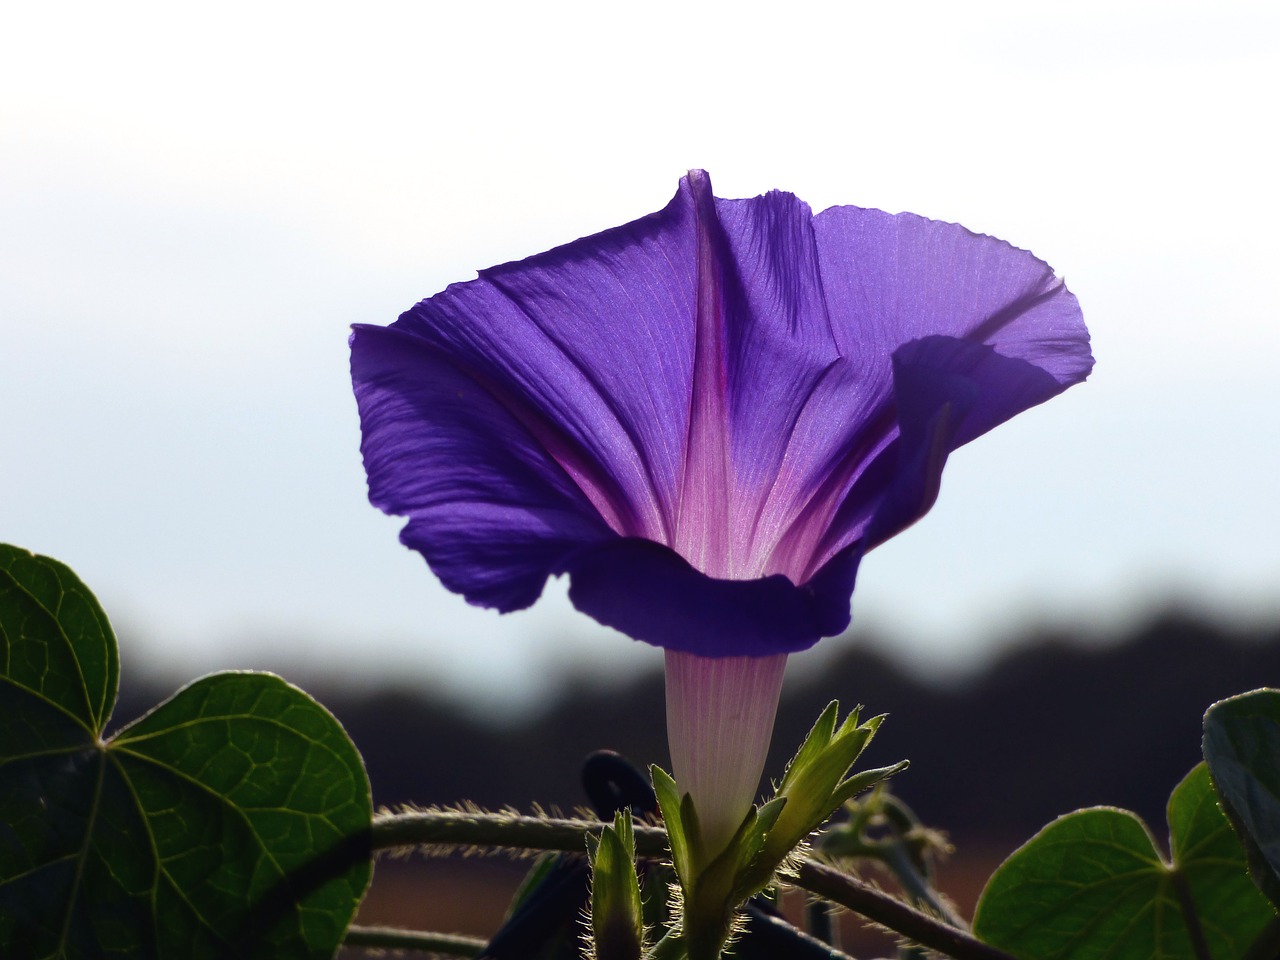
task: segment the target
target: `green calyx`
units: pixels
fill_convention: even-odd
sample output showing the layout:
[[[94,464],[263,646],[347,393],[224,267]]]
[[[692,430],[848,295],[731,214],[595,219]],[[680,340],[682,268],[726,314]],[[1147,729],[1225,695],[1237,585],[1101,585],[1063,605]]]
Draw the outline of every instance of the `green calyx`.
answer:
[[[750,811],[723,851],[708,853],[703,843],[691,797],[681,793],[672,778],[658,767],[651,768],[655,791],[662,811],[683,900],[682,933],[690,960],[716,960],[731,939],[738,910],[747,899],[770,886],[810,835],[849,799],[907,767],[906,762],[849,775],[851,768],[874,735],[884,717],[876,717],[861,723],[856,709],[837,727],[839,704],[833,701],[824,711],[790,763],[772,799]]]
[[[868,770],[849,776],[849,771],[885,719],[883,715],[859,723],[859,708],[855,708],[837,728],[839,704],[833,700],[822,713],[789,766],[776,792],[776,797],[786,799],[786,805],[765,843],[763,860],[780,864],[814,831],[849,799],[908,767],[906,760],[888,767]]]

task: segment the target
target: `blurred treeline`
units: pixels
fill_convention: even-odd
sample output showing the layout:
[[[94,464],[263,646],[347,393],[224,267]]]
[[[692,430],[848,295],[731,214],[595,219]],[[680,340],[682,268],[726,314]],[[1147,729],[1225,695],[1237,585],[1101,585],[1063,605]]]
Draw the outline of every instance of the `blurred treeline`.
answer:
[[[883,658],[854,646],[788,677],[766,774],[776,778],[822,707],[831,700],[890,715],[863,761],[877,767],[907,757],[913,766],[894,781],[895,789],[929,825],[946,830],[957,843],[1019,843],[1056,816],[1083,806],[1105,804],[1134,809],[1161,833],[1169,789],[1199,760],[1201,717],[1212,701],[1257,687],[1280,684],[1280,623],[1261,630],[1230,629],[1183,614],[1168,613],[1123,637],[1084,640],[1065,634],[1029,636],[981,673],[946,687],[916,679]],[[571,683],[555,701],[519,720],[489,721],[390,681],[384,691],[346,691],[338,679],[303,684],[342,721],[367,761],[377,806],[448,804],[468,799],[486,807],[543,805],[569,809],[584,804],[577,773],[583,756],[596,749],[613,748],[638,763],[667,765],[662,677],[657,673],[603,689]],[[171,690],[124,689],[116,717],[132,718]]]

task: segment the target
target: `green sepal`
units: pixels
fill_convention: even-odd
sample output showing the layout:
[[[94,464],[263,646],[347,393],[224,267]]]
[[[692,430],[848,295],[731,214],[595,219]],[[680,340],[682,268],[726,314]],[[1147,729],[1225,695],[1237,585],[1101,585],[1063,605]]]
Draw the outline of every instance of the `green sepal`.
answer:
[[[761,806],[751,808],[726,847],[714,861],[706,866],[700,878],[704,886],[712,886],[728,892],[728,898],[741,902],[758,889],[741,889],[743,879],[758,860],[765,838],[787,802],[785,798],[776,798]]]
[[[591,924],[596,960],[639,960],[644,950],[644,933],[642,899],[635,864],[635,845],[630,810],[622,810],[616,815],[614,824],[602,829],[592,861]]]
[[[650,770],[652,783],[663,819],[672,856],[672,863],[681,882],[694,875],[693,853],[681,818],[682,796],[672,777],[657,765],[651,765]]]
[[[785,797],[775,797],[765,803],[756,810],[758,828],[761,839],[773,828],[789,800]]]
[[[833,701],[826,709],[789,766],[776,795],[789,797],[792,801],[783,811],[767,837],[761,859],[776,869],[805,838],[818,828],[849,798],[861,790],[884,779],[888,774],[877,770],[845,779],[846,774],[869,743],[885,717],[881,715],[859,723],[860,708],[853,710],[837,731],[834,721],[838,711],[838,703]],[[881,768],[893,772],[906,768],[901,763],[894,768]]]
[[[902,760],[890,766],[863,771],[848,778],[842,782],[833,795],[836,805],[833,810],[847,802],[860,793],[907,769],[910,765],[909,760]]]
[[[832,740],[839,739],[852,733],[860,727],[867,728],[873,733],[879,728],[887,715],[882,714],[860,723],[860,715],[863,705],[858,705],[849,713],[837,732],[832,736]],[[838,712],[838,701],[833,701],[832,704]]]
[[[694,873],[680,876],[683,899],[682,930],[691,958],[718,956],[728,935],[736,909],[764,883],[755,883],[752,869],[758,861],[765,837],[785,805],[785,798],[778,798],[758,808],[753,806],[747,813],[733,836],[722,851],[709,862],[701,863]],[[697,820],[689,796],[685,794],[681,815],[687,823],[691,817]],[[772,877],[772,868],[763,872],[766,881]]]
[[[692,864],[695,871],[699,869],[706,859],[706,854],[701,834],[700,823],[691,794],[685,793],[681,799],[680,812],[680,823],[690,852]]]
[[[807,735],[801,746],[787,766],[782,780],[777,789],[778,794],[785,792],[802,770],[807,768],[827,747],[834,733],[839,707],[838,701],[832,700],[825,708]],[[856,709],[851,716],[856,716]]]
[[[735,837],[737,849],[735,881],[730,898],[740,903],[762,890],[772,881],[777,864],[770,864],[761,869],[761,855],[767,835],[774,826],[788,800],[784,797],[775,797],[756,810],[754,818],[748,818],[751,828],[749,832],[740,831],[739,837]]]
[[[882,715],[860,722],[858,707],[837,727],[839,704],[834,700],[823,711],[788,766],[774,798],[760,807],[752,807],[724,849],[708,863],[701,842],[693,802],[660,767],[651,768],[655,791],[666,823],[672,856],[683,895],[682,932],[692,960],[718,956],[727,938],[735,912],[749,897],[767,888],[800,845],[849,798],[907,767],[905,762],[845,777],[884,719]]]

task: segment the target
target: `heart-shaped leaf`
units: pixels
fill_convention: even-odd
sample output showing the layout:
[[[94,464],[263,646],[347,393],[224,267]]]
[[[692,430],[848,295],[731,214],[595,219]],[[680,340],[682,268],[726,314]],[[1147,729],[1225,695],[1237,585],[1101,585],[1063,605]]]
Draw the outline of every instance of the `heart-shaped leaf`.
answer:
[[[1241,959],[1275,913],[1249,880],[1242,850],[1217,804],[1205,764],[1197,765],[1174,791],[1168,806],[1172,862],[1164,861],[1147,826],[1131,812],[1110,808],[1092,808],[1065,815],[1047,826],[1000,866],[981,895],[973,930],[985,942],[1028,960],[1083,960],[1106,957],[1110,960],[1190,960],[1211,955],[1215,960]]]
[[[1204,718],[1204,754],[1224,809],[1244,844],[1253,879],[1274,904],[1280,905],[1280,690],[1262,689],[1223,700],[1210,707]]]
[[[115,638],[95,598],[65,565],[12,547],[0,545],[0,955],[17,960],[52,958],[332,958],[370,879],[371,792],[359,755],[336,720],[306,694],[273,675],[250,673],[220,673],[195,682],[106,741],[102,735],[115,698],[118,666]]]

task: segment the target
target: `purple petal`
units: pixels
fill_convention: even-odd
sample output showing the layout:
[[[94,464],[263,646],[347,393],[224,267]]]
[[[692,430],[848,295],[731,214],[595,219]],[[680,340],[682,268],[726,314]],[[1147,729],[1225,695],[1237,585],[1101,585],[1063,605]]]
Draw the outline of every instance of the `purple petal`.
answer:
[[[867,550],[891,537],[919,519],[931,507],[938,494],[943,466],[950,452],[1007,419],[1061,392],[1066,387],[1048,372],[1024,360],[1005,357],[990,346],[956,338],[937,336],[911,342],[894,354],[895,394],[900,433],[893,454],[896,466],[865,535]],[[843,519],[839,517],[833,527],[839,529]]]
[[[668,542],[675,520],[684,468],[693,356],[695,234],[692,195],[686,183],[664,211],[520,262],[494,267],[415,306],[388,329],[358,326],[352,340],[352,372],[362,419],[364,451],[372,501],[386,512],[410,516],[401,540],[423,553],[446,585],[476,603],[508,611],[534,602],[549,574],[562,568],[573,550],[624,534]]]
[[[869,465],[897,437],[896,413],[890,400],[891,374],[870,376],[849,358],[841,358],[826,369],[812,392],[790,436],[787,451],[759,526],[775,537],[768,569],[790,570],[795,581],[805,583],[838,551],[824,547],[838,507]],[[842,547],[856,542],[859,528],[841,528]]]
[[[973,390],[972,409],[954,429],[935,465],[939,471],[947,453],[1013,415],[1084,379],[1092,365],[1088,335],[1075,299],[1046,264],[1025,251],[957,225],[851,207],[830,208],[815,218],[826,301],[842,357],[823,380],[803,414],[788,455],[788,475],[777,500],[793,509],[791,526],[777,550],[808,558],[807,577],[842,550],[861,542],[883,498],[899,476],[920,476],[897,465],[899,435],[920,419],[918,390],[927,390],[930,377],[940,377],[955,391]],[[992,358],[984,367],[960,347],[918,350],[909,345],[925,337],[989,348],[979,356]],[[904,364],[921,372],[905,386],[899,382]],[[936,490],[912,513],[915,520],[931,505]],[[969,386],[947,380],[953,373]],[[1020,364],[999,364],[1000,359],[1018,360]]]
[[[825,369],[839,357],[824,303],[810,208],[790,194],[775,192],[749,200],[713,200],[705,175],[691,178],[704,239],[699,262],[700,277],[715,277],[714,295],[699,298],[695,409],[705,415],[693,421],[686,473],[686,503],[696,504],[673,546],[701,570],[719,576],[741,579],[782,572],[798,582],[799,569],[769,563],[776,536],[766,509],[798,418]]]
[[[849,550],[829,563],[808,585],[797,585],[781,574],[749,580],[714,579],[696,570],[670,548],[643,539],[627,538],[604,543],[575,555],[562,569],[570,575],[569,597],[578,609],[636,639],[705,657],[764,656],[801,650],[849,626],[849,603],[859,555]]]
[[[662,540],[700,570],[722,578],[735,575],[731,527],[736,492],[728,461],[730,429],[725,363],[728,316],[736,282],[716,218],[715,204],[708,177],[697,171],[681,185],[689,191],[693,211],[695,272],[694,311],[689,318],[694,349],[692,379],[690,383],[688,431],[673,536]]]
[[[454,285],[404,314],[395,326],[414,334],[470,375],[511,398],[511,410],[580,487],[603,518],[618,534],[669,542],[683,477],[693,359],[691,330],[696,264],[692,207],[687,187],[662,212],[531,258],[482,271],[478,280]]]
[[[902,343],[937,334],[993,345],[1002,355],[1023,359],[1040,366],[1065,385],[1083,380],[1092,366],[1087,334],[1076,302],[1044,261],[1003,241],[972,232],[959,225],[930,220],[910,214],[892,214],[853,207],[835,207],[815,216],[825,292],[835,334],[842,355],[884,372],[887,359]]]
[[[509,410],[515,401],[478,382],[453,361],[403,329],[359,326],[352,335],[352,372],[361,419],[362,446],[372,502],[386,512],[411,517],[400,537],[405,544],[421,552],[447,587],[466,596],[471,602],[507,611],[528,606],[540,595],[549,570],[565,563],[581,546],[615,537],[576,484]]]

